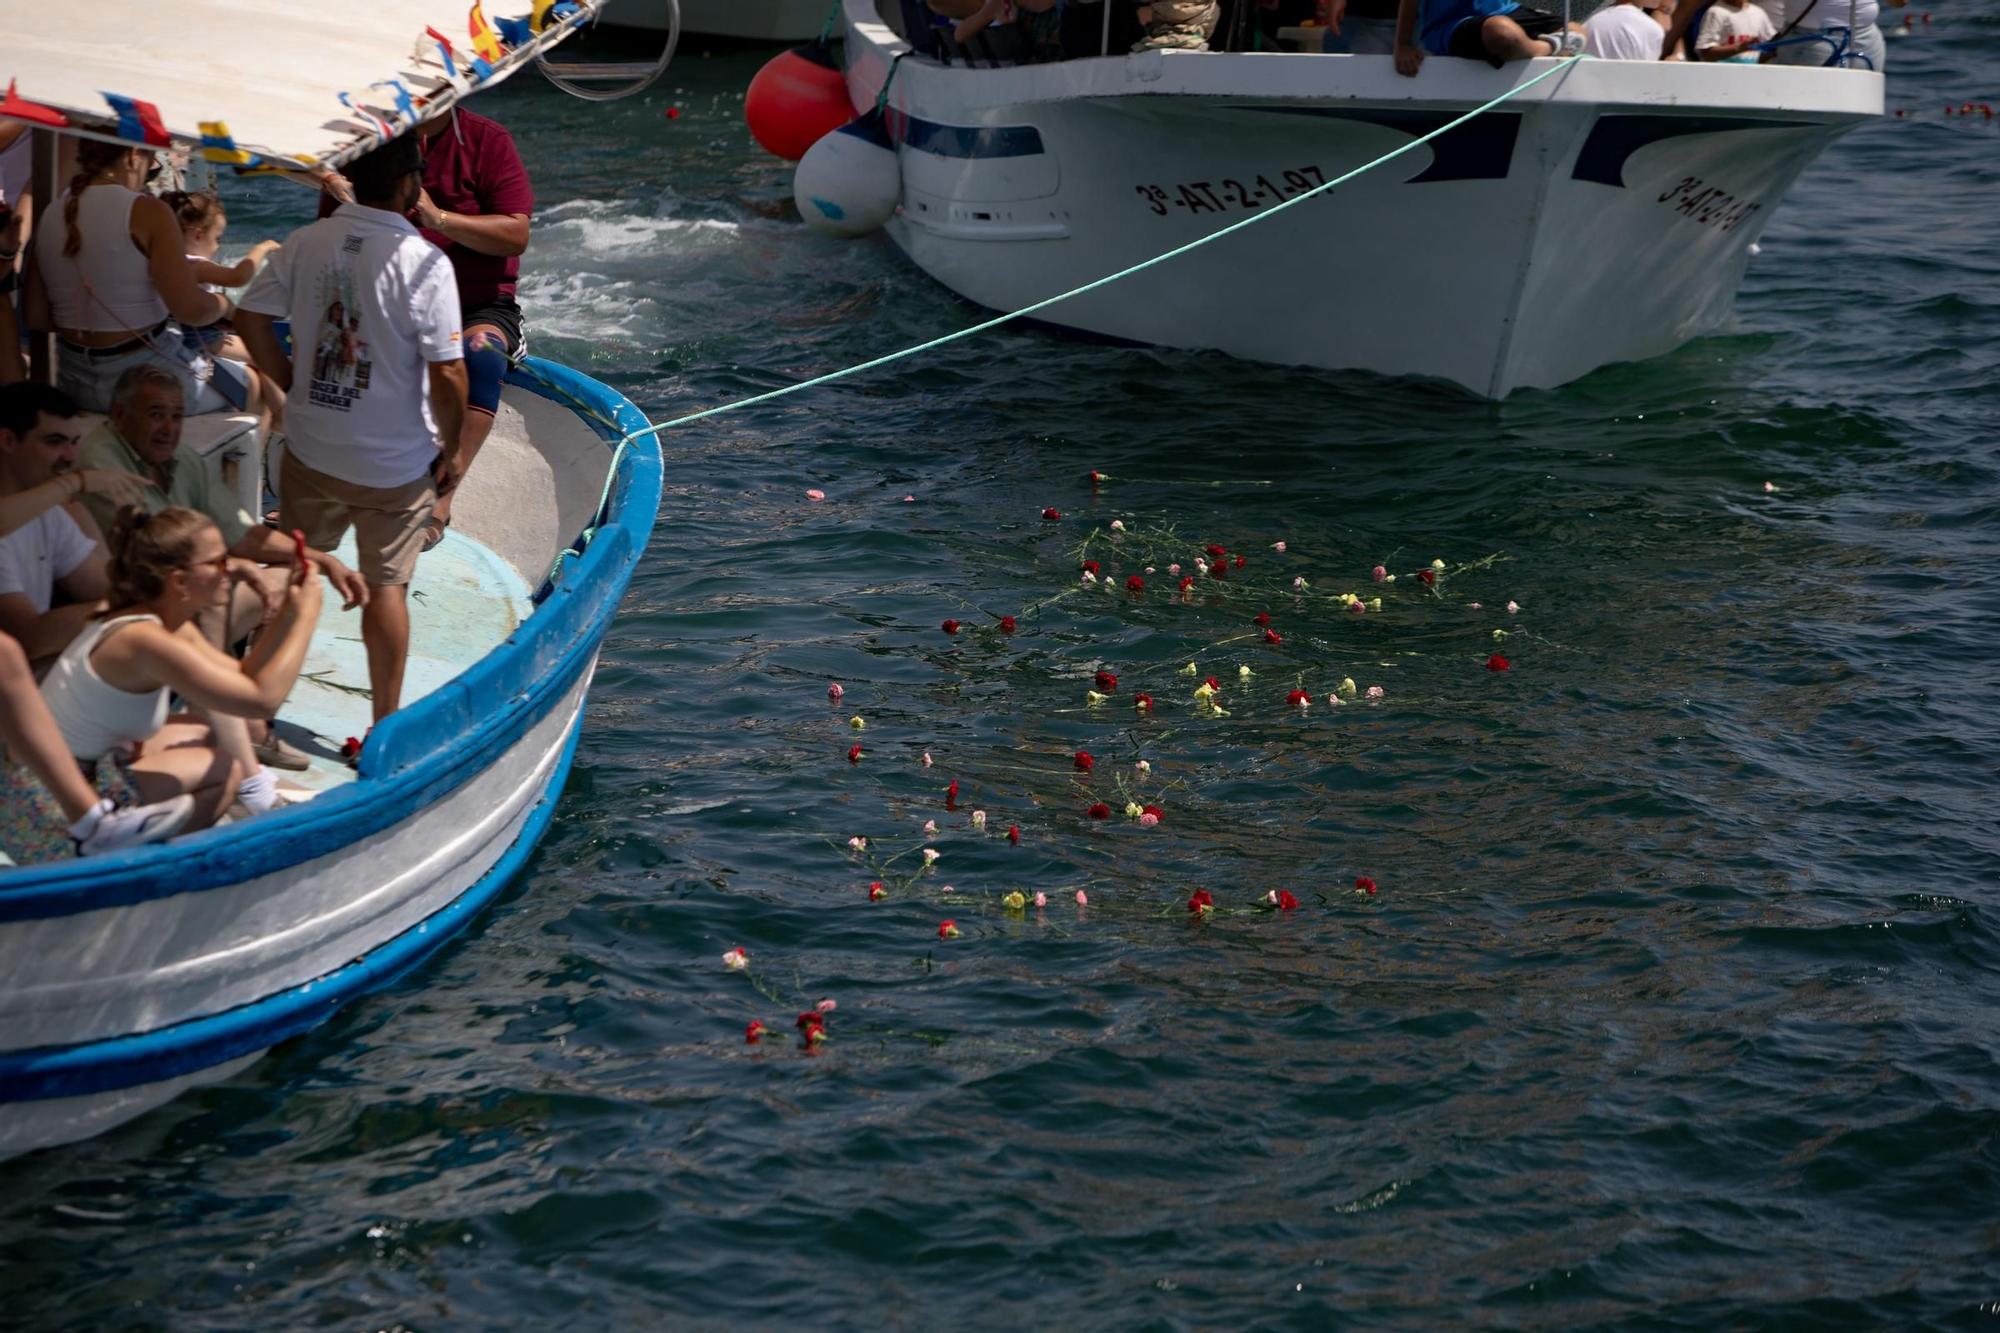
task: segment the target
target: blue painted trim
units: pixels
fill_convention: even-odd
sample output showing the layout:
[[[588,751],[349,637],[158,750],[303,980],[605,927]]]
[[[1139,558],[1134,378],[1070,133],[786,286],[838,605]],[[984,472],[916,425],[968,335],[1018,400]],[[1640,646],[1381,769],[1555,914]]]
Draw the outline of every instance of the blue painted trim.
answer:
[[[1432,160],[1423,171],[1403,183],[1411,184],[1466,180],[1504,179],[1509,175],[1522,119],[1520,113],[1494,112],[1460,125],[1430,142]],[[1258,105],[1234,108],[1240,110],[1351,121],[1378,125],[1417,138],[1434,131],[1456,119],[1459,112],[1388,109],[1363,109]]]
[[[1655,114],[1611,114],[1598,117],[1580,150],[1572,170],[1572,179],[1626,189],[1623,171],[1631,156],[1651,144],[1683,136],[1760,130],[1812,128],[1814,123],[1744,117],[1702,116]]]
[[[0,923],[48,918],[230,886],[320,857],[368,838],[463,785],[549,713],[587,667],[609,624],[652,531],[661,493],[662,471],[658,445],[650,436],[629,446],[620,456],[599,522],[580,558],[565,564],[544,602],[505,642],[446,685],[378,725],[361,757],[361,778],[277,817],[211,830],[164,845],[10,871],[0,881]],[[516,386],[572,408],[605,441],[617,440],[648,425],[642,413],[615,390],[566,367],[529,358]]]
[[[544,790],[515,841],[499,861],[461,895],[423,921],[360,958],[317,979],[235,1009],[147,1033],[67,1046],[0,1053],[0,1104],[87,1095],[156,1083],[213,1067],[303,1033],[329,1019],[342,1006],[364,993],[386,986],[433,955],[491,901],[521,868],[544,832],[560,799],[583,726],[580,711]]]
[[[893,111],[888,114],[888,126],[894,137],[911,148],[938,156],[965,159],[1001,158],[1041,155],[1045,150],[1039,131],[1033,126],[978,127],[949,125]]]

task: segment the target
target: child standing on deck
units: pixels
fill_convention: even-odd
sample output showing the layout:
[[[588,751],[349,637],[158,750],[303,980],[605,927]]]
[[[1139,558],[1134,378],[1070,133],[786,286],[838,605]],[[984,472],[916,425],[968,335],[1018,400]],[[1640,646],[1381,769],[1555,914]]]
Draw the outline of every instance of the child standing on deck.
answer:
[[[1768,53],[1760,53],[1753,49],[1758,44],[1776,39],[1776,30],[1766,9],[1745,0],[1716,0],[1702,21],[1696,43],[1697,58],[1703,61],[1738,63],[1756,63],[1769,58]]]

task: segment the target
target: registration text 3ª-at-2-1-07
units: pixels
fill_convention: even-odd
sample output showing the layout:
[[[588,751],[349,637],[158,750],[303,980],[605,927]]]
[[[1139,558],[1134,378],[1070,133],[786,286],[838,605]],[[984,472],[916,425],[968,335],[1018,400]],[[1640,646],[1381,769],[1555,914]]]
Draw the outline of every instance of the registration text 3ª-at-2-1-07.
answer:
[[[1189,214],[1212,212],[1253,211],[1294,197],[1326,182],[1321,168],[1309,165],[1268,174],[1208,181],[1136,185],[1135,190],[1154,215],[1165,216],[1177,209]]]

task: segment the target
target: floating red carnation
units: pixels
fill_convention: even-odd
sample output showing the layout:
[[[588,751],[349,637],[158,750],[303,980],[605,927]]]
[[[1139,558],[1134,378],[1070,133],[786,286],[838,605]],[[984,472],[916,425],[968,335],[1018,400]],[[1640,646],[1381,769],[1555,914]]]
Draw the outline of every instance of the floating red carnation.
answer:
[[[948,919],[940,923],[937,931],[939,939],[954,939],[959,937],[960,932],[954,920]]]
[[[1433,571],[1429,569],[1422,569],[1417,572],[1417,578],[1427,586],[1434,585],[1435,579]]]
[[[1112,673],[1101,670],[1095,673],[1094,679],[1096,690],[1105,693],[1115,692],[1118,686],[1118,677]]]
[[[887,897],[885,888],[880,881],[872,881],[869,886],[869,897],[871,901],[879,901]]]
[[[1198,918],[1203,918],[1214,910],[1211,894],[1206,889],[1197,889],[1191,896],[1187,904],[1187,908],[1190,914]]]
[[[1246,564],[1246,558],[1243,554],[1238,554],[1233,557],[1233,564],[1235,568],[1242,569]]]
[[[1264,632],[1263,638],[1266,643],[1272,645],[1277,645],[1282,643],[1282,637],[1279,632],[1274,629],[1267,628]]]
[[[1205,549],[1210,561],[1221,561],[1227,554],[1226,548],[1218,544],[1210,544]]]
[[[959,632],[960,626],[960,622],[952,619],[948,619],[942,622],[941,628],[946,635],[955,635]]]
[[[1094,757],[1085,751],[1079,751],[1074,754],[1073,763],[1076,770],[1087,772],[1091,770],[1094,764]]]
[[[1510,670],[1511,665],[1508,659],[1501,654],[1495,653],[1488,658],[1485,664],[1487,670],[1495,672],[1505,672]]]
[[[1135,709],[1142,711],[1151,711],[1154,701],[1149,694],[1140,692],[1135,694],[1133,700]]]
[[[857,743],[851,746],[847,756],[848,760],[851,764],[859,764],[864,752],[861,744]]]
[[[802,1032],[809,1032],[814,1029],[824,1028],[825,1022],[823,1014],[815,1010],[802,1012],[796,1017],[795,1026]]]
[[[1368,895],[1377,895],[1378,888],[1376,882],[1371,878],[1363,876],[1355,879],[1355,887],[1357,891]]]
[[[1210,567],[1210,574],[1213,579],[1220,580],[1226,580],[1228,576],[1228,565],[1224,562],[1218,561]]]
[[[1053,507],[1047,507],[1042,512],[1042,519],[1049,521],[1058,521],[1061,517],[1060,511]]]
[[[1309,705],[1311,701],[1311,695],[1302,689],[1293,689],[1287,696],[1288,705],[1294,707],[1304,707]]]
[[[1010,825],[1008,831],[1008,839],[1011,844],[1018,844],[1021,837],[1021,832],[1018,825]]]
[[[753,1020],[746,1026],[745,1037],[746,1044],[757,1044],[766,1033],[767,1029],[761,1021]]]
[[[1094,820],[1104,820],[1110,818],[1111,812],[1108,804],[1100,802],[1090,806],[1087,811],[1088,817]]]
[[[1280,911],[1295,911],[1299,905],[1297,897],[1289,891],[1280,891],[1277,900],[1277,905]]]
[[[1128,576],[1125,584],[1127,591],[1135,593],[1144,592],[1145,582],[1142,576],[1135,574]]]
[[[1100,471],[1093,469],[1087,475],[1087,480],[1094,486],[1099,484],[1104,480],[1104,476]]]
[[[1213,675],[1205,678],[1204,684],[1212,691],[1219,692],[1221,688],[1220,682]]]
[[[1160,806],[1148,804],[1142,808],[1142,816],[1149,815],[1159,822],[1164,822],[1164,811]]]
[[[1179,583],[1179,589],[1184,593],[1190,590],[1194,584],[1194,580],[1192,576],[1183,576]]]
[[[959,782],[954,778],[948,786],[945,792],[946,804],[946,809],[955,809],[959,792]]]
[[[1099,573],[1101,567],[1099,562],[1095,560],[1087,560],[1081,563],[1081,570],[1094,576]]]
[[[1017,628],[1016,616],[1007,615],[1000,617],[999,624],[1000,632],[1011,634],[1016,632]]]
[[[1254,618],[1254,623],[1261,626],[1267,626],[1271,624],[1272,618],[1268,612],[1259,612]]]

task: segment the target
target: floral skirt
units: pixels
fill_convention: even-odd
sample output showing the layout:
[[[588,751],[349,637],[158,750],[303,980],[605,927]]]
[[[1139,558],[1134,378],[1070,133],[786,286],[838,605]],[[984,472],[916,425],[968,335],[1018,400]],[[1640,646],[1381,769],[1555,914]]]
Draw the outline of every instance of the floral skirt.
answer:
[[[67,830],[71,821],[65,817],[59,804],[26,767],[0,758],[0,847],[15,864],[27,865],[72,858],[76,851]],[[119,804],[137,801],[139,794],[119,759],[109,756],[96,764],[95,790]]]

